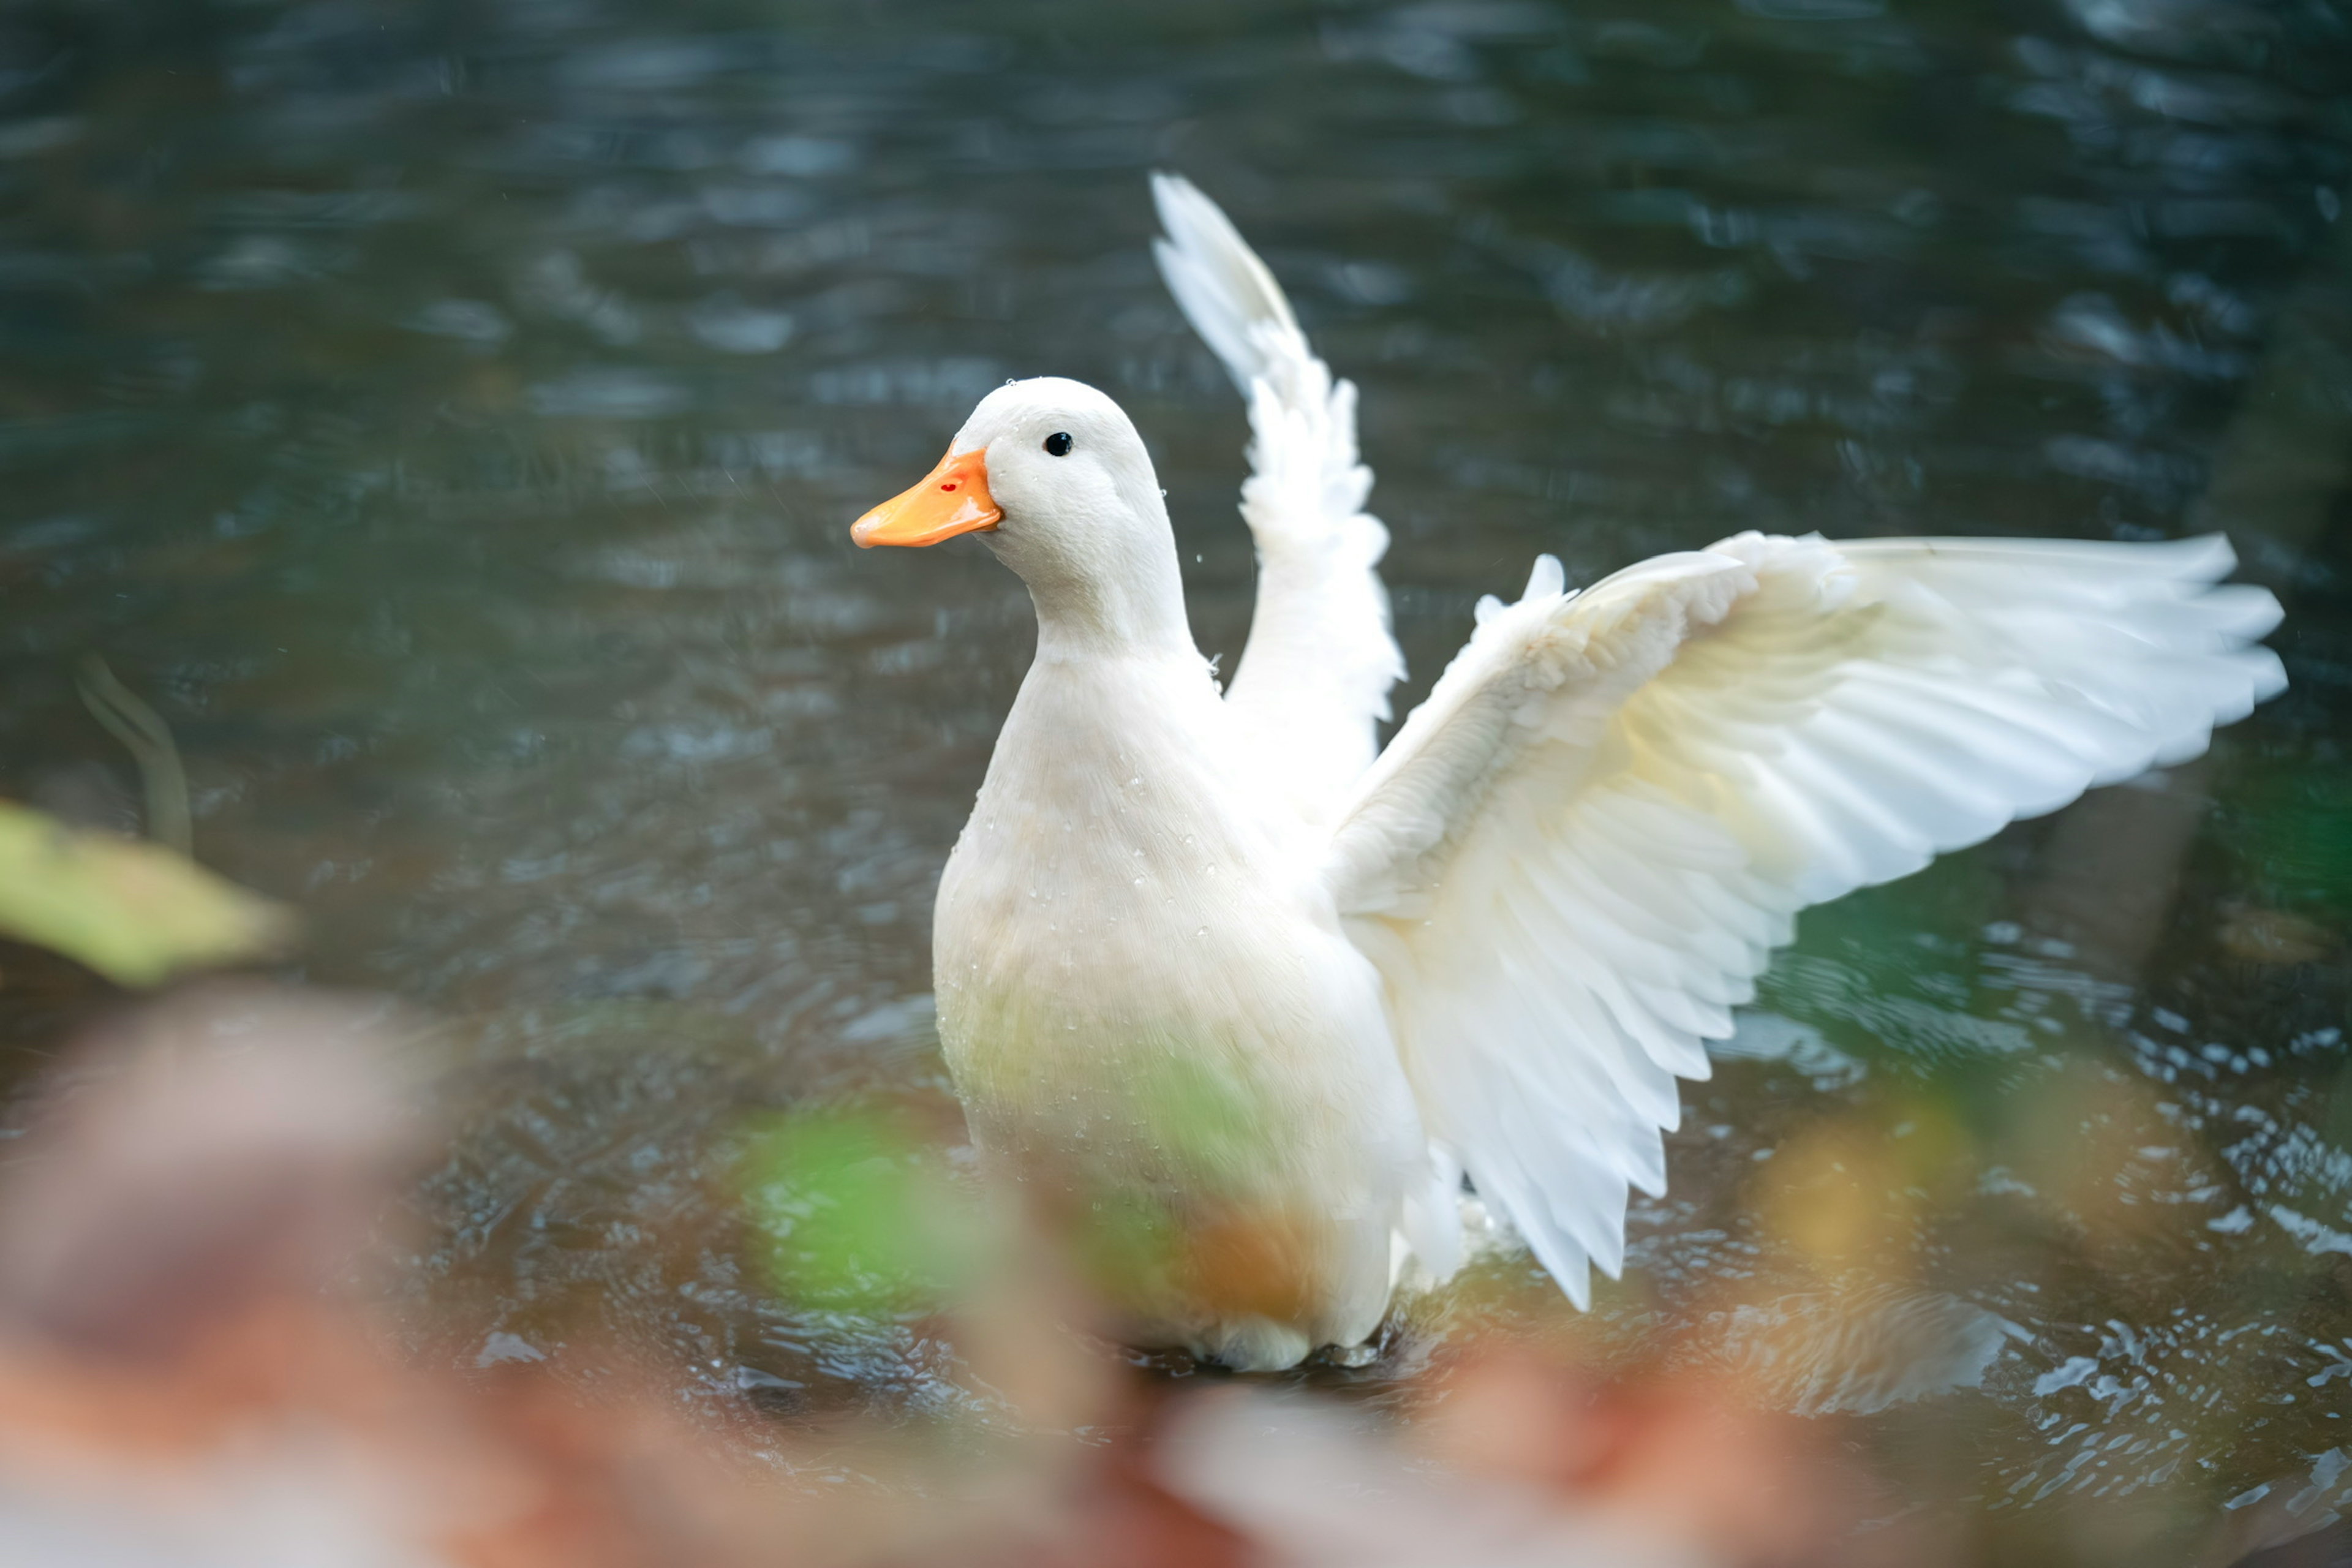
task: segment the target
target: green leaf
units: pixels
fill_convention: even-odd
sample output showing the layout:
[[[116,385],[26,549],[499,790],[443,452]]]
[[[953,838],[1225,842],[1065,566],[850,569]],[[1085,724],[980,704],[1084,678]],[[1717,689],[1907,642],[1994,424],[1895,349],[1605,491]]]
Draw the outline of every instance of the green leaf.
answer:
[[[163,847],[71,827],[26,806],[0,800],[0,933],[62,953],[124,986],[150,986],[183,971],[260,958],[283,948],[292,931],[291,916],[281,906],[231,884]]]
[[[887,1314],[934,1310],[971,1279],[982,1228],[978,1215],[922,1143],[891,1118],[872,1112],[811,1110],[777,1117],[754,1135],[747,1163],[751,1206],[767,1240],[770,1270],[781,1292],[811,1306]]]

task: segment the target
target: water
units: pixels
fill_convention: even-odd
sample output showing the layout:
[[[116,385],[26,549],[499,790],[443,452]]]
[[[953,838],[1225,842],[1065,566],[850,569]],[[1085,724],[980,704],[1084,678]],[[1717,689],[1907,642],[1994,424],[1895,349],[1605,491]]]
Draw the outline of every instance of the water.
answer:
[[[1988,7],[1841,0],[1101,5],[322,3],[10,6],[0,38],[0,792],[121,827],[138,822],[136,774],[73,694],[75,662],[96,652],[166,717],[187,757],[200,856],[304,910],[309,979],[394,992],[447,1021],[427,1045],[458,1127],[450,1159],[417,1193],[418,1255],[398,1288],[422,1353],[493,1362],[524,1345],[585,1384],[611,1356],[655,1360],[720,1422],[759,1425],[841,1405],[915,1415],[950,1400],[935,1342],[793,1316],[742,1265],[730,1137],[758,1109],[884,1091],[946,1111],[927,1004],[929,900],[1031,645],[1024,596],[977,548],[858,557],[846,522],[928,468],[973,399],[1009,375],[1064,373],[1106,386],[1136,416],[1169,487],[1203,650],[1237,656],[1250,595],[1237,400],[1151,275],[1145,171],[1178,167],[1222,199],[1282,275],[1324,354],[1358,383],[1414,698],[1465,634],[1472,603],[1555,551],[1574,580],[1741,529],[2157,537],[2221,526],[2286,605],[2291,692],[2191,764],[1811,917],[1713,1083],[1690,1089],[1667,1198],[1637,1210],[1633,1268],[1587,1326],[1599,1343],[1769,1362],[1797,1408],[1866,1412],[1889,1466],[1971,1500],[1970,1552],[2105,1562],[2243,1509],[2335,1507],[2352,1392],[2352,1091],[2344,1076],[2352,889],[2344,605],[2352,419],[2347,18],[2335,6],[2105,0]],[[1432,1334],[1559,1316],[1549,1286],[1504,1259],[1415,1319]],[[89,996],[68,971],[12,952],[14,1073]],[[1830,1298],[1886,1304],[1853,1322],[1815,1310]],[[1377,1396],[1396,1357],[1351,1379]]]

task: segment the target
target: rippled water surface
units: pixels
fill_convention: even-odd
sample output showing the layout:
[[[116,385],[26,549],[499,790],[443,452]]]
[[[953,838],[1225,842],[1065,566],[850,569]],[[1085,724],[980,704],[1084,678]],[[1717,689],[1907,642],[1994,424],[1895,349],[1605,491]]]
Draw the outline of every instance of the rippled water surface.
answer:
[[[1867,1413],[1894,1462],[1975,1500],[1985,1549],[2130,1561],[2133,1534],[2253,1507],[2321,1520],[2352,1488],[2352,1082],[2344,1075],[2352,887],[2344,531],[2352,484],[2351,15],[2321,1],[1442,0],[1430,5],[1045,4],[156,3],[13,4],[0,22],[0,790],[78,819],[135,827],[138,777],[73,689],[93,653],[163,714],[187,758],[200,858],[303,909],[311,980],[394,992],[445,1020],[428,1047],[460,1131],[416,1203],[425,1245],[402,1284],[424,1354],[548,1357],[590,1382],[610,1346],[669,1367],[717,1420],[756,1423],[845,1405],[911,1413],[955,1397],[930,1341],[793,1315],[746,1268],[729,1168],[733,1131],[760,1109],[880,1091],[944,1101],[927,998],[929,898],[1032,645],[1026,597],[978,548],[858,557],[846,521],[928,468],[972,401],[1008,375],[1076,374],[1123,400],[1161,465],[1203,650],[1237,656],[1250,601],[1238,400],[1152,275],[1145,172],[1181,168],[1219,197],[1270,258],[1326,356],[1358,383],[1413,697],[1467,632],[1472,603],[1555,551],[1576,579],[1741,529],[2154,538],[2222,527],[2285,605],[2290,693],[2187,765],[1811,916],[1675,1142],[1672,1192],[1635,1213],[1633,1262],[1587,1331],[1770,1365],[1797,1408]],[[1444,1336],[1565,1311],[1509,1257],[1414,1310],[1390,1359],[1352,1380],[1373,1394]],[[9,955],[18,1072],[82,995],[62,970]]]

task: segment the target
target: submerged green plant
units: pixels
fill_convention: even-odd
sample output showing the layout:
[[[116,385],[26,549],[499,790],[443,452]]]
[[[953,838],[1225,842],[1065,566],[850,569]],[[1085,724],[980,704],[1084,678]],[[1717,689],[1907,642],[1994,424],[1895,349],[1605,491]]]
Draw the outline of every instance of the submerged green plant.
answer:
[[[91,715],[131,752],[142,776],[146,800],[146,826],[150,837],[184,856],[193,856],[193,826],[185,773],[170,730],[157,711],[135,695],[116,678],[102,658],[93,656],[85,659],[76,685]]]
[[[2352,913],[2352,783],[2335,763],[2313,760],[2297,763],[2272,763],[2231,804],[2225,818],[2224,835],[2256,880],[2268,886],[2269,895],[2284,905],[2334,914]]]

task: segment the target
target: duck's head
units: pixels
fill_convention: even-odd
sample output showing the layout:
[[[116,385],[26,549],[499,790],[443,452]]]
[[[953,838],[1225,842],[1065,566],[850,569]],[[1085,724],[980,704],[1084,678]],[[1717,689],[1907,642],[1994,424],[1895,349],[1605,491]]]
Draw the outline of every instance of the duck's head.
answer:
[[[919,483],[856,520],[851,536],[858,545],[928,546],[961,534],[975,533],[1029,584],[1044,621],[1092,624],[1097,630],[1139,633],[1158,628],[1172,606],[1181,626],[1181,597],[1171,531],[1151,462],[1132,423],[1112,399],[1088,385],[1063,378],[1043,377],[1005,384],[977,405],[935,468]]]

